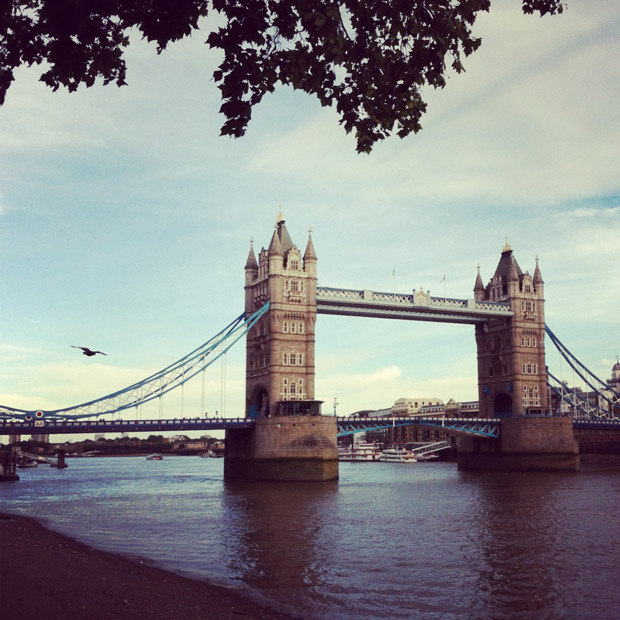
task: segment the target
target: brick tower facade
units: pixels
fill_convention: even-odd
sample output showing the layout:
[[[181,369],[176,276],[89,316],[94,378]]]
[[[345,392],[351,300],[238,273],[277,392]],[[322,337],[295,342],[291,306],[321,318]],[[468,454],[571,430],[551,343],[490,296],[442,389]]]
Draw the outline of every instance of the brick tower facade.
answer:
[[[261,318],[248,334],[246,356],[246,417],[254,418],[287,415],[319,415],[321,402],[314,400],[317,259],[310,234],[303,256],[291,239],[281,212],[277,219],[275,229],[268,249],[261,249],[257,258],[251,246],[245,267],[245,312],[247,317],[270,301],[269,311]]]
[[[544,340],[545,330],[544,307],[544,286],[537,260],[534,275],[522,272],[514,256],[510,245],[506,242],[494,275],[485,288],[478,272],[474,290],[475,301],[508,302],[513,313],[512,317],[491,319],[487,323],[476,326],[476,337],[478,356],[479,404],[481,417],[504,417],[548,413],[548,398]]]

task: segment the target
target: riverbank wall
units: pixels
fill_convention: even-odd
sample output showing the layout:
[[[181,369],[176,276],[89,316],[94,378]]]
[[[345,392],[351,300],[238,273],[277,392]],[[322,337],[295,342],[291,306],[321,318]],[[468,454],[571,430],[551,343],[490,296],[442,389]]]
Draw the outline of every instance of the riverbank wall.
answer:
[[[574,436],[579,446],[580,454],[613,455],[620,455],[620,429],[574,429]]]

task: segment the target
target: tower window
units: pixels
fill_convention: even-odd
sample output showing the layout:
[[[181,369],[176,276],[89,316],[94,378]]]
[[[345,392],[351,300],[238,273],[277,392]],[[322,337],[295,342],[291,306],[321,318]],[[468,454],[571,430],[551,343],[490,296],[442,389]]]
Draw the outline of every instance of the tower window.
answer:
[[[290,266],[291,270],[298,270],[299,268],[299,263],[297,259],[292,259],[291,262]]]

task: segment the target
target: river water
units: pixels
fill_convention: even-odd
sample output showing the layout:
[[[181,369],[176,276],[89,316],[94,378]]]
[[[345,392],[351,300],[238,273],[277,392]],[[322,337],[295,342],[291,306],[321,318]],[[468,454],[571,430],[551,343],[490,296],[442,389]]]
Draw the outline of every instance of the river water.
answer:
[[[21,481],[0,485],[1,509],[36,517],[52,528],[97,548],[151,560],[156,565],[180,573],[239,588],[307,620],[451,619],[501,620],[620,619],[620,471],[583,471],[579,473],[485,473],[459,472],[453,463],[341,463],[339,483],[265,483],[223,482],[223,460],[172,456],[156,462],[137,457],[68,459],[68,469],[40,468],[20,471]]]

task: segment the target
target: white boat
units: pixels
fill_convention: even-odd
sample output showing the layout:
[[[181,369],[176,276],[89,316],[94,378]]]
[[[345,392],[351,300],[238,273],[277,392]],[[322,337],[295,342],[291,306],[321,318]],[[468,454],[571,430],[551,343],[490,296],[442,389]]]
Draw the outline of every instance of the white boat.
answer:
[[[148,461],[149,460],[163,460],[163,456],[160,454],[151,454],[146,457]]]
[[[35,460],[29,459],[23,459],[18,462],[17,467],[21,469],[30,468],[37,468],[39,463]]]
[[[379,447],[373,443],[359,443],[355,443],[349,446],[338,447],[338,459],[341,461],[351,461],[360,462],[377,461],[380,453]]]
[[[439,459],[439,456],[436,454],[420,454],[416,456],[416,460],[419,461],[435,461]]]
[[[413,463],[417,462],[416,457],[411,451],[399,448],[393,448],[382,451],[377,460],[383,462],[404,463]]]

